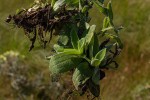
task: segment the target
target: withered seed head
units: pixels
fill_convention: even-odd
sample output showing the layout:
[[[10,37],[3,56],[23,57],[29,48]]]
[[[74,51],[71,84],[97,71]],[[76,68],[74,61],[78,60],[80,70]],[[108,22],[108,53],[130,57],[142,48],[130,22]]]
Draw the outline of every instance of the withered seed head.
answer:
[[[8,23],[12,20],[12,16],[10,15],[9,15],[6,20],[7,24]]]

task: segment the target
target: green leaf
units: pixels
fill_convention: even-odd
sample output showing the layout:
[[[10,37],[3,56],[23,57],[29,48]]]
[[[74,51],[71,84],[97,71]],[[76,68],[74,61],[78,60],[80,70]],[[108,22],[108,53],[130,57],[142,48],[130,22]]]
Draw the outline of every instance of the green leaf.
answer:
[[[71,36],[71,41],[73,48],[78,49],[78,43],[79,39],[77,34],[77,30],[73,27],[71,31],[70,38]]]
[[[93,56],[97,55],[96,54],[99,50],[99,43],[98,36],[96,35],[94,35],[94,39],[93,52]]]
[[[119,48],[123,49],[123,44],[121,40],[118,36],[116,36],[113,38],[117,41]]]
[[[111,34],[109,34],[105,35],[112,39],[116,40],[116,41],[119,46],[119,48],[123,49],[121,48],[123,48],[123,44],[119,36],[118,36]]]
[[[99,85],[100,77],[100,73],[99,68],[96,68],[94,71],[94,73],[92,77],[92,82],[93,80],[94,84]]]
[[[91,27],[90,26],[88,23],[85,23],[85,26],[87,30]]]
[[[65,4],[65,0],[60,0],[56,1],[53,7],[54,11],[56,11],[62,6]]]
[[[96,54],[95,59],[99,59],[101,62],[103,60],[106,54],[106,48],[103,49]]]
[[[79,70],[81,70],[79,71],[85,75],[85,76],[90,77],[93,75],[93,69],[91,69],[88,62],[83,62],[79,64],[77,68]]]
[[[79,1],[80,0],[65,0],[66,4],[71,5],[69,6],[73,6],[76,5],[74,6],[78,5]]]
[[[64,48],[63,47],[58,45],[59,44],[54,44],[54,46],[53,47],[56,52],[63,52],[64,50]]]
[[[74,68],[79,64],[81,63],[83,59],[79,58],[78,56],[72,55],[61,53],[59,54],[57,54],[50,57],[50,61],[49,68],[52,74],[54,74],[63,73],[68,71]]]
[[[89,6],[85,5],[82,10],[82,13],[85,13],[90,9]]]
[[[108,17],[105,17],[103,21],[103,29],[107,28],[109,25],[110,20],[109,19]]]
[[[111,27],[104,28],[103,27],[102,32],[106,32],[106,31],[114,29],[114,27],[110,26]]]
[[[95,0],[93,0],[94,3],[100,12],[104,14],[106,16],[108,16],[108,9],[106,8],[101,4]]]
[[[89,45],[89,56],[91,60],[96,54],[99,50],[99,44],[97,35],[94,35]]]
[[[82,53],[77,49],[65,49],[64,48],[63,53],[67,54],[71,54],[80,55]]]
[[[92,58],[91,63],[92,66],[97,67],[100,65],[106,54],[106,48],[103,49],[96,54],[94,58]]]
[[[89,80],[88,83],[88,87],[91,93],[96,97],[98,97],[100,94],[100,86],[95,84],[94,83],[92,80]]]
[[[92,59],[91,61],[91,65],[97,67],[100,65],[101,61],[98,59]]]
[[[16,10],[16,14],[18,14],[23,10],[18,9]]]
[[[82,10],[81,0],[79,0],[79,10]]]
[[[68,36],[64,35],[60,35],[58,42],[59,42],[64,45],[68,45],[67,44],[69,40]]]
[[[53,7],[55,3],[57,0],[51,0],[51,6]]]
[[[78,90],[78,88],[79,86],[84,84],[92,75],[92,70],[90,68],[88,63],[86,62],[82,62],[82,64],[81,62],[75,70],[72,78],[72,80],[74,85],[77,90]]]
[[[113,14],[111,1],[110,1],[107,6],[108,10],[108,15],[111,21],[112,19],[113,21]]]
[[[80,52],[80,54],[83,54],[85,46],[86,41],[85,38],[81,38],[78,42],[78,49]]]
[[[91,41],[93,37],[96,26],[97,25],[92,25],[89,30],[87,35],[86,36],[86,41],[88,45]]]
[[[94,41],[94,36],[93,36],[90,43],[89,44],[89,58],[92,59],[93,58],[93,54],[94,50],[93,51],[94,47],[93,49]]]

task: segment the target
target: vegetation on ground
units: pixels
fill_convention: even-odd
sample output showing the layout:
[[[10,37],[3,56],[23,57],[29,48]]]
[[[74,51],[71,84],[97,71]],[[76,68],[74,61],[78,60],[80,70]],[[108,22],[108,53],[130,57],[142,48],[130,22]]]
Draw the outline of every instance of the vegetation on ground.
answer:
[[[120,69],[112,72],[113,71],[108,71],[106,72],[107,76],[102,81],[103,84],[101,86],[102,99],[107,100],[111,100],[109,99],[116,100],[142,100],[140,99],[148,100],[149,98],[149,86],[150,82],[149,81],[150,76],[149,69],[150,71],[149,64],[149,40],[150,36],[149,34],[150,30],[148,27],[150,22],[149,15],[150,14],[149,7],[149,0],[141,1],[143,0],[136,0],[131,1],[127,0],[121,1],[121,2],[117,0],[116,1],[112,1],[113,9],[114,12],[116,12],[116,15],[114,15],[115,20],[114,20],[118,25],[122,22],[125,28],[122,35],[122,39],[124,40],[124,44],[126,44],[121,55],[118,60],[120,64]],[[43,61],[44,56],[49,54],[48,48],[51,48],[51,44],[55,41],[52,41],[50,45],[44,50],[36,50],[39,48],[38,45],[34,47],[36,47],[34,51],[31,51],[32,53],[27,52],[29,47],[29,43],[26,38],[27,37],[23,37],[23,33],[22,30],[16,30],[15,26],[8,27],[4,21],[4,20],[8,15],[10,13],[14,12],[19,6],[22,7],[30,7],[28,6],[32,1],[25,0],[27,1],[10,1],[4,0],[6,1],[0,1],[3,2],[0,8],[1,14],[0,12],[1,17],[0,28],[1,28],[0,33],[0,52],[2,53],[11,49],[16,51],[16,50],[25,55],[27,60],[25,65],[30,64],[31,68],[28,72],[35,72],[36,67],[41,73],[41,69],[43,71],[48,70],[47,65]],[[6,98],[11,98],[11,95],[4,89],[2,84],[7,84],[2,81],[1,84],[1,97]],[[101,20],[95,10],[92,10],[90,14],[95,16],[91,23],[100,22],[97,20]],[[44,51],[48,53],[45,54],[41,53]],[[97,23],[97,26],[101,24]],[[6,7],[6,4],[8,8],[4,8]],[[13,33],[14,37],[12,35]],[[47,75],[49,75],[48,72]],[[9,6],[8,4],[9,1]]]

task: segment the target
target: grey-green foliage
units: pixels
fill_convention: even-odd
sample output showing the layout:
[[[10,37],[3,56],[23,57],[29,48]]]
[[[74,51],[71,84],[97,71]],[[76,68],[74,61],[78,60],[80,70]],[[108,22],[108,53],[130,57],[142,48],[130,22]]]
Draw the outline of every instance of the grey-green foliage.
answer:
[[[13,16],[9,16],[6,21],[8,23],[12,20],[19,27],[23,28],[28,36],[31,34],[34,36],[29,40],[33,42],[32,43],[30,50],[34,47],[34,44],[36,40],[36,37],[39,37],[40,41],[44,43],[43,46],[45,47],[47,42],[46,37],[47,38],[45,33],[50,32],[50,37],[49,42],[52,38],[52,34],[58,35],[58,40],[56,44],[54,44],[53,48],[55,53],[47,58],[50,60],[49,64],[49,68],[52,75],[63,73],[70,71],[74,71],[72,79],[74,85],[77,90],[82,90],[83,94],[87,90],[83,91],[82,88],[85,87],[90,90],[93,95],[98,97],[100,93],[99,87],[100,89],[99,81],[105,76],[103,70],[104,69],[115,68],[119,65],[114,60],[116,56],[120,53],[120,49],[124,48],[118,33],[122,27],[117,28],[113,22],[113,13],[111,1],[106,5],[104,4],[104,0],[52,0],[50,5],[48,2],[36,2],[32,7],[27,10],[23,10],[15,15]],[[90,21],[89,10],[93,8],[93,4],[96,6],[100,13],[105,16],[103,23],[102,28],[99,32],[96,32],[96,25],[89,25]],[[116,65],[113,68],[112,65]],[[111,67],[108,66],[111,65]]]
[[[73,74],[73,76],[72,80],[77,90],[79,88],[77,87],[83,84],[85,84],[86,81],[91,77],[93,73],[90,67],[89,68],[89,64],[87,62],[83,62],[79,64],[75,70]]]
[[[72,16],[72,20],[73,20],[77,17],[80,21],[76,23],[71,23],[71,25],[68,21],[68,25],[63,25],[66,26],[61,29],[62,30],[64,34],[59,36],[61,40],[64,36],[69,38],[62,40],[62,43],[59,43],[54,45],[54,49],[56,52],[55,54],[49,57],[48,57],[50,61],[50,65],[49,68],[52,74],[57,74],[66,72],[72,70],[74,70],[73,76],[72,80],[74,85],[77,90],[83,86],[86,86],[91,92],[94,96],[98,97],[100,93],[99,86],[99,80],[103,78],[100,72],[103,69],[109,69],[109,65],[113,63],[117,64],[114,60],[115,58],[123,47],[121,40],[118,33],[120,29],[116,27],[113,23],[113,13],[111,1],[109,2],[108,3],[106,7],[104,4],[104,0],[86,0],[88,1],[82,0],[52,0],[52,4],[54,11],[59,12],[62,6],[66,6],[67,4],[66,9],[73,7],[74,9],[78,9],[79,14]],[[96,25],[89,25],[89,17],[87,14],[90,8],[91,10],[94,3],[100,12],[106,16],[103,22],[103,26],[100,32],[96,33],[95,31],[96,27]],[[99,36],[103,36],[102,37],[104,41],[99,40]],[[65,27],[68,26],[70,27]]]
[[[57,54],[51,57],[50,60],[50,69],[52,73],[56,74],[65,72],[70,70],[74,68],[83,61],[82,60],[82,59],[75,55],[70,54],[60,53],[61,54]]]

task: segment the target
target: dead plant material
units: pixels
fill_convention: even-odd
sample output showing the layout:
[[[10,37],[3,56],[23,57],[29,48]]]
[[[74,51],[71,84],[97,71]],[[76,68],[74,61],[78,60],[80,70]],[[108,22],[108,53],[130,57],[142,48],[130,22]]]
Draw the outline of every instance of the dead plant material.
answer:
[[[45,48],[48,41],[49,43],[52,38],[53,29],[54,31],[56,28],[60,30],[66,22],[67,23],[68,23],[72,21],[72,16],[74,16],[78,14],[78,10],[66,10],[66,8],[64,7],[58,12],[53,11],[52,7],[49,5],[47,5],[42,8],[40,7],[37,9],[30,8],[26,10],[25,9],[12,16],[13,15],[9,15],[6,20],[7,23],[11,23],[9,22],[11,21],[20,28],[23,28],[25,32],[25,36],[26,34],[32,43],[29,50],[30,52],[33,49],[34,45],[35,42],[37,37],[38,37],[40,41],[43,45],[44,49]],[[46,40],[47,34],[48,32],[49,34],[49,40]],[[59,34],[58,32],[57,34]]]

